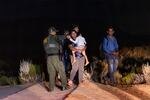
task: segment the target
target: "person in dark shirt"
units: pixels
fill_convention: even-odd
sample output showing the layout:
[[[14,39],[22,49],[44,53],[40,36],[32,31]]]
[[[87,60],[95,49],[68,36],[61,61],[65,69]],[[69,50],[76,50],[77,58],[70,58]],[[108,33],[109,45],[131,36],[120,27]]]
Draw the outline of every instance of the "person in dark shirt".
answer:
[[[62,44],[63,52],[63,60],[66,74],[68,74],[68,72],[70,68],[71,64],[70,63],[70,58],[69,54],[70,50],[68,46],[70,43],[71,42],[67,39],[67,35],[69,35],[69,31],[66,30],[64,33],[64,39]]]

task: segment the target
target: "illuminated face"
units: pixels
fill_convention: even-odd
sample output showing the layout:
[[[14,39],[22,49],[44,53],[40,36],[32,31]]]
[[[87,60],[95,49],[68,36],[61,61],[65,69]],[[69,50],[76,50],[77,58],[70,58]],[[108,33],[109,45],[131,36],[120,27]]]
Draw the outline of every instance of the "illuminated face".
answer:
[[[49,34],[53,35],[56,35],[56,32],[54,31]]]
[[[107,30],[108,35],[112,36],[114,34],[114,30],[111,28],[109,28],[108,31]]]
[[[71,37],[74,39],[76,39],[77,35],[78,34],[74,31],[71,32]]]

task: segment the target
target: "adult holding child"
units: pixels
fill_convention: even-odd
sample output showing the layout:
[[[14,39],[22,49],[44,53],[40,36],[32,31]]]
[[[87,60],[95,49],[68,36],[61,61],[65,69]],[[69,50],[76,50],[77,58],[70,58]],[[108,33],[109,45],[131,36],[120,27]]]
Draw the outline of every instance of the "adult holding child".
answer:
[[[69,48],[71,51],[72,56],[71,57],[71,61],[75,60],[73,58],[73,53],[75,54],[75,58],[76,60],[72,65],[72,69],[70,74],[70,78],[68,82],[68,85],[71,86],[72,86],[74,78],[78,70],[78,78],[79,84],[82,83],[83,79],[83,75],[85,63],[85,58],[83,54],[81,53],[86,50],[86,46],[85,45],[82,49],[80,48],[81,49],[76,48],[76,44],[72,42],[70,42],[69,47]],[[77,40],[75,39],[80,35],[74,30],[72,30],[70,34],[70,36],[73,40]],[[74,52],[72,52],[73,50]]]

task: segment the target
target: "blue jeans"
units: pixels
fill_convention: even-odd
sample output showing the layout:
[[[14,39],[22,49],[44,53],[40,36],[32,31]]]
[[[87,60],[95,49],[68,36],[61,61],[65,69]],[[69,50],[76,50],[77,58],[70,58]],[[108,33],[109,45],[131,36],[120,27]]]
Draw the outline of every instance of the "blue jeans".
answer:
[[[110,79],[112,83],[116,83],[116,80],[114,76],[114,72],[116,72],[118,65],[118,58],[116,56],[110,55],[106,54],[108,55],[105,55],[107,62],[109,65],[109,73]]]

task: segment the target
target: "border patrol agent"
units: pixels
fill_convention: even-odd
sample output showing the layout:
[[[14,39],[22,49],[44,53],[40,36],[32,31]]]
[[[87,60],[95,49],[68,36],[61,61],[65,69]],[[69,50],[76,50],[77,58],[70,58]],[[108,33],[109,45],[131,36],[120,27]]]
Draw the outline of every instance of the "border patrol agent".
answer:
[[[44,39],[43,44],[44,42],[44,48],[47,55],[47,68],[49,76],[49,87],[50,91],[53,91],[55,86],[55,80],[57,73],[61,76],[60,77],[62,85],[62,90],[65,90],[67,87],[67,82],[65,72],[63,63],[60,59],[59,54],[60,48],[60,44],[56,34],[57,30],[53,27],[50,27],[48,31],[49,31],[49,33],[48,37]]]

